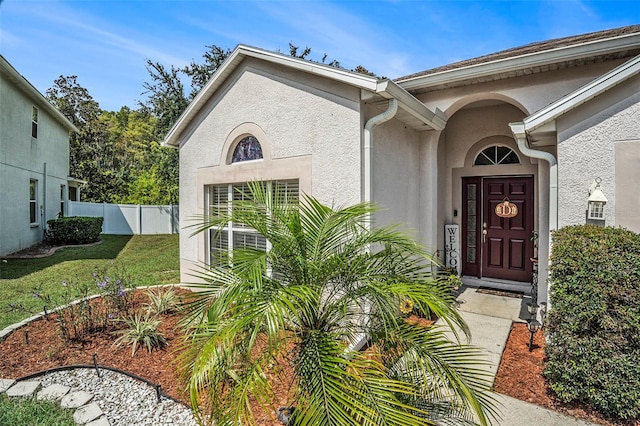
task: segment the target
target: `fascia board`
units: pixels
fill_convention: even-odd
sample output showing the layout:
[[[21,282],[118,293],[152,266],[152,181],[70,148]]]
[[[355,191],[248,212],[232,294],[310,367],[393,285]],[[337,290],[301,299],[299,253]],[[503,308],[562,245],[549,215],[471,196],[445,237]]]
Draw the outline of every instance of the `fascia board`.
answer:
[[[634,58],[628,61],[606,74],[594,80],[526,118],[523,120],[527,132],[531,133],[537,130],[543,130],[543,126],[555,120],[560,116],[599,95],[618,84],[632,77],[640,72],[640,54]]]
[[[528,68],[547,65],[561,61],[568,61],[583,58],[589,56],[596,56],[640,47],[640,34],[632,34],[614,38],[589,42],[571,46],[567,46],[493,61],[417,77],[398,82],[399,85],[407,90],[412,90],[434,86],[454,83],[459,81],[515,71]]]
[[[240,44],[223,63],[208,82],[190,104],[167,134],[163,142],[165,146],[179,147],[181,135],[191,121],[195,117],[217,88],[221,86],[229,75],[234,71],[245,58],[250,57],[281,65],[296,70],[341,82],[364,90],[375,91],[377,86],[378,79],[367,75],[350,72],[326,65],[284,55]]]
[[[245,56],[249,56],[295,69],[306,73],[313,74],[354,86],[362,89],[371,90],[375,90],[378,80],[377,78],[362,74],[344,70],[324,64],[293,57],[248,46],[241,45],[238,49],[241,49]]]
[[[188,106],[171,128],[163,140],[162,145],[177,148],[181,145],[180,137],[183,132],[191,121],[204,105],[210,96],[224,81],[227,76],[234,70],[244,57],[239,45],[230,55],[216,71],[212,77],[205,85]]]
[[[389,80],[380,80],[376,92],[382,96],[388,98],[394,98],[398,100],[400,107],[413,116],[436,130],[443,130],[446,124],[447,119],[444,113],[438,109],[434,112],[396,83]]]
[[[8,79],[13,82],[34,101],[37,105],[45,110],[55,118],[64,127],[70,131],[79,132],[78,128],[63,114],[56,108],[23,76],[0,54],[0,66],[2,73],[7,75]]]

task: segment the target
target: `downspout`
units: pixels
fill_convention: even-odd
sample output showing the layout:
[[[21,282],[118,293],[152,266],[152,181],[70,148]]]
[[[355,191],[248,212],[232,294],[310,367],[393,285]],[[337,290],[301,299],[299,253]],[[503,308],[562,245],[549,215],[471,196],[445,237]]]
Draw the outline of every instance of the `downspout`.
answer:
[[[43,164],[43,192],[42,211],[41,213],[42,221],[43,239],[46,238],[47,224],[47,168],[47,164],[45,161]]]
[[[549,165],[549,239],[548,243],[549,245],[547,253],[550,259],[551,254],[552,242],[550,232],[558,229],[558,170],[557,161],[553,154],[543,151],[531,149],[528,145],[525,123],[520,122],[518,123],[510,123],[509,125],[516,140],[518,147],[522,153],[526,156],[546,161]],[[550,286],[547,289],[547,310],[551,308],[550,299]]]
[[[391,119],[396,115],[398,108],[398,100],[392,97],[389,101],[387,110],[380,114],[370,118],[366,123],[364,127],[364,153],[363,176],[363,201],[367,203],[371,202],[373,198],[372,183],[372,163],[373,159],[372,138],[372,131],[374,127]],[[355,336],[353,341],[349,346],[349,350],[359,351],[364,347],[368,340],[368,335],[364,333],[360,333]],[[366,302],[364,308],[365,314],[362,316],[361,321],[369,321],[369,306]],[[370,229],[372,224],[370,216],[366,222],[365,226]]]
[[[397,112],[398,108],[398,100],[392,97],[389,101],[387,110],[382,113],[371,118],[367,121],[364,127],[364,142],[363,189],[363,201],[368,203],[373,200],[372,181],[373,178],[372,173],[373,149],[372,148],[372,131],[374,127],[387,121],[393,118]]]

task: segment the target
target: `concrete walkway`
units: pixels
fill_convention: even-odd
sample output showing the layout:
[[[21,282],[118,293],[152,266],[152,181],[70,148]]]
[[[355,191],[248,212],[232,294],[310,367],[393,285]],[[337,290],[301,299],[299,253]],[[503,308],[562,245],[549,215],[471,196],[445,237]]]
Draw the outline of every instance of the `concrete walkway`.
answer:
[[[481,293],[475,288],[466,287],[458,298],[460,305],[460,312],[470,328],[472,338],[470,343],[485,350],[491,365],[486,368],[492,375],[494,380],[504,350],[513,321],[525,321],[528,316],[526,307],[527,299]],[[542,425],[547,426],[586,426],[595,424],[570,417],[534,404],[529,403],[503,395],[497,394],[501,406],[502,419],[495,424],[502,426]]]

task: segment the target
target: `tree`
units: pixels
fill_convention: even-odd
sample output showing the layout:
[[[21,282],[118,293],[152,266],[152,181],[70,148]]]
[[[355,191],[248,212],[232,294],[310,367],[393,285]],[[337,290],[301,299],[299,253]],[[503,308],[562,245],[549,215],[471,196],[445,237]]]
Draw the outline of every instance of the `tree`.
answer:
[[[191,78],[191,86],[192,90],[189,97],[192,99],[197,95],[217,70],[224,62],[231,53],[231,49],[225,49],[215,45],[209,45],[211,46],[206,46],[209,50],[203,54],[204,62],[203,64],[199,64],[193,61],[183,69],[184,73]]]
[[[335,210],[308,196],[300,203],[283,203],[281,194],[272,197],[264,184],[251,183],[251,201],[234,201],[230,210],[223,206],[218,216],[207,218],[197,231],[218,230],[230,222],[253,229],[269,241],[271,250],[233,250],[229,264],[213,265],[202,275],[207,280],[189,307],[189,319],[194,331],[187,341],[183,364],[193,407],[197,412],[200,401],[208,401],[212,421],[222,425],[255,423],[250,401],[257,401],[267,412],[277,407],[270,380],[283,358],[293,366],[293,377],[275,376],[291,384],[292,390],[285,410],[294,413],[289,419],[290,425],[372,425],[471,424],[474,416],[480,424],[487,424],[494,411],[489,381],[477,368],[482,362],[479,350],[446,339],[441,328],[407,320],[399,306],[435,315],[446,323],[467,332],[467,326],[455,309],[450,287],[445,282],[431,279],[423,267],[431,261],[417,244],[393,227],[369,229],[365,224],[374,210],[368,203]],[[356,351],[352,344],[360,336],[368,336],[367,351]]]
[[[49,101],[57,108],[80,130],[71,134],[70,143],[70,174],[74,177],[85,180],[89,183],[82,190],[84,200],[95,202],[110,202],[126,188],[126,174],[127,170],[120,165],[109,139],[106,123],[101,120],[102,110],[86,89],[77,83],[77,76],[61,76],[54,81],[54,86],[46,91],[46,95]]]
[[[151,77],[152,81],[143,83],[143,87],[148,95],[148,99],[139,105],[146,111],[157,119],[156,136],[160,141],[165,136],[189,104],[189,100],[185,93],[184,86],[181,80],[181,76],[182,70],[173,66],[168,69],[160,63],[146,59],[146,68]]]

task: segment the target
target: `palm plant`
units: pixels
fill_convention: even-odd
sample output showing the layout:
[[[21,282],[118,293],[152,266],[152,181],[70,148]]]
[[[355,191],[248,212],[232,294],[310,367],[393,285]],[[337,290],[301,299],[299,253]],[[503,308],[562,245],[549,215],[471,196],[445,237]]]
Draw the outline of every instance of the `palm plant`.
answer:
[[[368,221],[374,211],[369,203],[337,209],[331,208],[306,195],[300,203],[285,203],[265,189],[265,184],[250,184],[250,201],[233,202],[232,208],[206,220],[196,231],[218,230],[230,221],[252,228],[269,240],[270,250],[234,250],[227,265],[210,266],[201,277],[207,280],[188,307],[192,332],[185,345],[182,367],[195,411],[206,402],[209,418],[219,424],[256,424],[255,406],[272,413],[278,405],[290,415],[284,421],[292,425],[363,425],[488,424],[495,413],[495,403],[489,391],[490,382],[480,368],[484,358],[476,348],[449,341],[443,332],[450,327],[468,334],[468,328],[456,310],[450,287],[445,281],[433,280],[427,272],[431,260],[421,247],[394,227],[370,227]],[[436,315],[446,326],[426,326],[406,319],[399,307],[407,308],[407,300],[416,311]],[[284,380],[291,388],[284,405],[273,391],[274,380]],[[276,375],[284,359],[292,367],[286,377]]]

